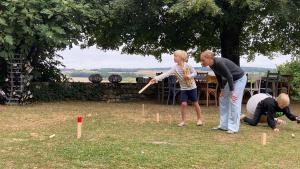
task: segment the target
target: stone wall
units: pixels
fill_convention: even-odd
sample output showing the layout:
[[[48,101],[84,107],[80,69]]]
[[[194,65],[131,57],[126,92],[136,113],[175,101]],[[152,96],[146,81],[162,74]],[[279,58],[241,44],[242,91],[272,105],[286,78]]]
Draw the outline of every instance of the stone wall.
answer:
[[[103,101],[117,101],[115,102],[122,101],[132,101],[144,99],[151,99],[155,98],[156,94],[156,86],[151,86],[145,91],[141,94],[137,94],[139,93],[137,92],[147,84],[129,83],[121,83],[117,84],[107,83],[103,83],[102,82],[101,87],[103,90]]]
[[[107,83],[102,83],[98,84],[77,82],[72,82],[68,83],[33,83],[31,86],[31,90],[33,93],[35,101],[50,101],[73,100],[82,100],[105,101],[110,102],[131,101],[140,100],[155,99],[157,94],[156,85],[151,86],[142,94],[138,94],[138,91],[147,84],[135,83],[121,83],[117,84]]]

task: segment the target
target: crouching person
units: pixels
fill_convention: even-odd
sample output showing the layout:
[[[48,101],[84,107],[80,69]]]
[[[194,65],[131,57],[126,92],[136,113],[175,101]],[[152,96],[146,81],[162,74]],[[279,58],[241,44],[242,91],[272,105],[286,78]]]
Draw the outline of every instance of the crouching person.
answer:
[[[262,115],[266,115],[267,117],[267,122],[270,127],[275,131],[279,131],[279,129],[275,126],[280,123],[278,117],[280,117],[284,115],[289,119],[292,121],[297,121],[297,123],[300,123],[300,119],[299,115],[298,117],[291,113],[289,108],[290,100],[288,95],[284,93],[282,93],[275,99],[271,97],[266,98],[259,102],[256,108],[252,119],[243,114],[241,117],[241,121],[253,126],[256,126],[259,122]]]

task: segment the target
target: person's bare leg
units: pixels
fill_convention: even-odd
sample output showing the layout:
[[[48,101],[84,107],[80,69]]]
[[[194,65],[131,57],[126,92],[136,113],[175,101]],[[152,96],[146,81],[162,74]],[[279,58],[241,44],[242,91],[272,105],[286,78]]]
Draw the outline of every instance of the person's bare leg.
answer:
[[[199,104],[197,100],[196,102],[193,102],[193,105],[197,115],[197,125],[202,125],[203,123],[202,124],[203,119],[201,109]]]
[[[181,122],[177,125],[180,126],[184,126],[186,121],[186,114],[187,102],[182,102],[181,105],[180,109],[181,113]]]

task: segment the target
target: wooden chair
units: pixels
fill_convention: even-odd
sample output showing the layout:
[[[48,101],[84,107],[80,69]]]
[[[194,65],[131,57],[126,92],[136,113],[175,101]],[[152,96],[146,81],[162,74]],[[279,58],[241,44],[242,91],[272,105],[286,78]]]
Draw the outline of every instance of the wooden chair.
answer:
[[[251,96],[253,96],[255,92],[260,93],[261,83],[261,77],[252,75],[248,75],[248,81],[250,84],[249,86],[245,88],[244,92],[249,92]]]
[[[267,76],[265,80],[265,88],[260,88],[262,89],[264,93],[269,93],[270,95],[270,93],[275,97],[277,97],[278,91],[278,87],[280,75],[280,74],[279,70],[278,72],[272,72],[268,71],[267,74]],[[270,83],[272,84],[271,87],[269,87]]]
[[[207,80],[208,72],[197,72],[197,76],[195,78],[195,82],[197,86],[197,97],[199,102],[201,92],[203,91],[206,92],[206,86],[205,86],[207,82]]]
[[[175,76],[170,76],[166,79],[168,79],[168,94],[167,103],[168,105],[171,98],[172,96],[172,104],[174,105],[176,101],[176,97],[180,92],[181,91],[180,88],[177,83],[177,77]]]
[[[206,104],[208,107],[209,103],[211,94],[212,95],[214,96],[215,100],[215,105],[218,106],[218,89],[219,85],[216,77],[214,76],[212,76],[208,75],[206,79],[207,83],[206,84]]]
[[[164,79],[163,80],[158,82],[157,85],[157,91],[158,101],[162,103],[164,103],[164,101],[166,98],[168,94],[168,84],[167,79],[168,78]],[[160,73],[156,73],[156,76],[160,75],[164,72],[158,72]]]
[[[291,85],[291,84],[293,80],[293,76],[291,75],[280,75],[280,79],[278,91],[279,93],[283,93],[283,92],[288,94],[289,95],[290,95]]]

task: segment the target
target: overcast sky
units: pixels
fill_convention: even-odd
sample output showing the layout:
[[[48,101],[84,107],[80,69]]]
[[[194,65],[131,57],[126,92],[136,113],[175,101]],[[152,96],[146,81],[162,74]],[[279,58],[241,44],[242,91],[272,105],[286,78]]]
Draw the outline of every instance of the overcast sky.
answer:
[[[66,68],[83,69],[88,69],[111,68],[153,68],[170,67],[174,64],[172,55],[163,55],[162,62],[157,61],[153,56],[149,56],[133,55],[122,54],[118,51],[107,51],[105,52],[96,48],[97,47],[92,47],[85,49],[81,49],[77,46],[74,46],[71,50],[67,49],[63,51],[57,52],[65,58],[62,61]],[[268,58],[261,56],[257,56],[254,62],[247,63],[246,59],[241,59],[241,66],[246,67],[257,67],[272,68],[276,68],[276,66],[286,62],[290,60],[290,56],[279,56],[272,60],[266,59]],[[189,62],[192,66],[200,66],[200,64],[195,62],[193,59],[190,59]]]

